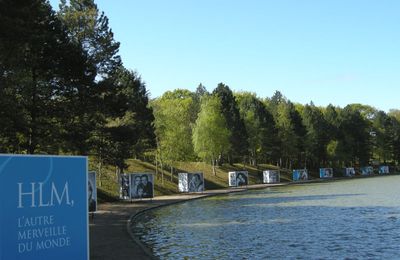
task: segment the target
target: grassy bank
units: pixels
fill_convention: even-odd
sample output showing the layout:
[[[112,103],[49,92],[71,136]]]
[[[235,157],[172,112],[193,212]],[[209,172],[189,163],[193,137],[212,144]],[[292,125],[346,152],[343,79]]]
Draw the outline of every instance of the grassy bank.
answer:
[[[248,165],[238,164],[224,164],[216,168],[216,175],[213,174],[211,166],[203,162],[180,162],[175,164],[172,176],[169,168],[161,170],[159,167],[156,172],[156,166],[150,163],[132,159],[127,161],[128,166],[125,172],[127,173],[138,172],[151,172],[155,174],[155,195],[168,195],[178,193],[178,172],[203,172],[205,181],[205,188],[208,190],[225,188],[228,187],[228,171],[236,171],[245,170],[249,172],[249,184],[256,184],[261,183],[263,170],[273,169],[277,169],[277,167],[272,165],[258,165],[257,167]],[[98,197],[99,201],[110,201],[117,200],[119,193],[118,177],[115,170],[115,167],[108,165],[102,167],[101,175],[99,174],[98,167],[92,160],[89,160],[89,170],[98,172],[97,173]],[[281,170],[281,182],[286,182],[291,180],[291,172]]]
[[[216,175],[213,174],[211,166],[203,162],[179,162],[174,165],[173,175],[171,175],[170,168],[161,170],[159,166],[156,171],[156,166],[150,163],[139,160],[131,159],[126,161],[128,166],[124,173],[142,172],[146,172],[155,174],[155,196],[178,194],[178,172],[203,172],[205,183],[205,189],[210,190],[228,188],[228,172],[245,170],[249,172],[249,184],[260,184],[262,180],[262,170],[279,169],[275,166],[266,164],[261,164],[257,166],[253,166],[240,164],[224,164],[216,168]],[[103,166],[100,175],[97,166],[91,158],[89,158],[89,169],[97,172],[98,198],[99,202],[108,201],[114,201],[118,200],[119,194],[119,190],[118,177],[114,167],[109,165]],[[280,169],[281,182],[288,182],[292,180],[292,172],[287,170]],[[309,171],[309,179],[319,178],[319,172],[313,171]]]

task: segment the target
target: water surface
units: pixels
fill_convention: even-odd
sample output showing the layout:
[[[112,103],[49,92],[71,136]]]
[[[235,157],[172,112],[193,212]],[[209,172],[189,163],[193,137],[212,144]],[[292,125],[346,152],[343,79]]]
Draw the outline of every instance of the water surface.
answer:
[[[316,259],[400,259],[400,176],[385,176],[383,177],[356,179],[332,182],[269,188],[262,190],[231,194],[187,202],[150,211],[138,218],[132,230],[160,259]]]

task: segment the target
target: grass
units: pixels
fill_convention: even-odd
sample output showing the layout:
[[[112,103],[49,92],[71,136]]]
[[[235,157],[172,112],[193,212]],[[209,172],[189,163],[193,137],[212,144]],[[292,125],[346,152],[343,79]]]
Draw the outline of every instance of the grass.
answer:
[[[270,169],[278,169],[276,166],[264,164],[256,166],[245,165],[241,164],[224,164],[216,168],[216,175],[213,174],[211,165],[201,162],[179,162],[174,165],[174,172],[171,177],[171,170],[164,169],[162,172],[159,167],[156,174],[156,166],[150,163],[134,159],[127,160],[128,166],[124,173],[142,172],[155,173],[155,184],[154,188],[156,196],[174,194],[178,193],[178,172],[203,172],[205,183],[205,188],[208,190],[226,188],[228,187],[228,171],[236,171],[245,170],[249,172],[249,184],[254,184],[261,183],[262,179],[262,171]],[[117,200],[119,193],[118,177],[115,170],[115,167],[108,165],[102,167],[102,171],[101,175],[97,172],[97,176],[98,198],[100,202]],[[291,173],[281,170],[281,182],[291,181]],[[91,157],[89,160],[89,169],[96,172],[97,166]]]
[[[179,162],[174,165],[174,172],[171,177],[170,169],[161,170],[159,167],[156,174],[156,166],[150,163],[135,159],[131,159],[126,162],[128,166],[124,173],[145,172],[155,174],[155,196],[163,195],[167,195],[179,193],[178,188],[178,172],[203,172],[205,183],[205,190],[219,189],[228,187],[228,172],[245,170],[249,172],[249,184],[257,184],[262,182],[262,170],[278,170],[279,167],[267,164],[260,164],[257,166],[238,164],[224,164],[216,168],[216,175],[213,174],[211,165],[203,162]],[[117,201],[119,196],[119,189],[118,178],[114,166],[107,165],[102,167],[102,175],[97,170],[97,178],[98,198],[99,202],[112,201]],[[280,169],[280,178],[281,182],[288,182],[292,180],[292,171]],[[89,158],[89,169],[96,172],[97,166],[92,158]],[[310,178],[319,178],[319,173],[316,171],[309,171]],[[399,169],[393,169],[392,172],[399,172]]]

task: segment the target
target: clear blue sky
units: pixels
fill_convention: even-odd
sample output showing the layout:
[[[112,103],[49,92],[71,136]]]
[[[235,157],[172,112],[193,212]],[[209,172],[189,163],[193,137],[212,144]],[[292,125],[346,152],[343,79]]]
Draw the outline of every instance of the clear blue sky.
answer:
[[[98,7],[107,15],[116,39],[121,43],[120,54],[126,67],[137,71],[145,82],[152,97],[161,96],[165,91],[180,88],[194,90],[201,82],[210,92],[221,82],[227,84],[235,91],[249,91],[257,93],[261,97],[271,97],[276,89],[280,91],[292,101],[305,104],[312,101],[317,105],[325,106],[331,103],[342,107],[350,103],[364,103],[386,111],[392,108],[400,108],[400,1],[376,0],[213,0],[97,0]],[[51,0],[52,5],[57,5],[58,0]]]

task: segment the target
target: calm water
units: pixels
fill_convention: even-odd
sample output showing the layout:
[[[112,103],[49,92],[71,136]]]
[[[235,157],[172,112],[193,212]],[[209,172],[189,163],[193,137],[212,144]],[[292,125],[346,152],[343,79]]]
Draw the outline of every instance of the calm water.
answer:
[[[160,259],[283,259],[400,259],[400,176],[386,176],[384,177],[341,181],[326,183],[280,187],[204,199],[166,207],[148,213],[140,217],[133,228],[134,232]]]

